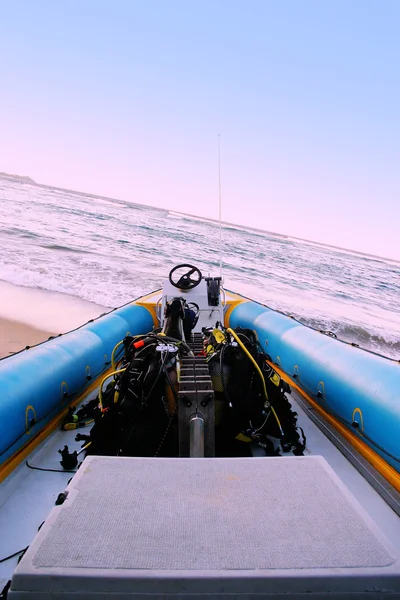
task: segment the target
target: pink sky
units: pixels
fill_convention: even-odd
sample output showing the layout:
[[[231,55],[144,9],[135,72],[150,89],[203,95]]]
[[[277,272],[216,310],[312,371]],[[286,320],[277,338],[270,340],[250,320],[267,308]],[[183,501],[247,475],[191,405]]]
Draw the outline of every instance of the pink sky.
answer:
[[[2,71],[0,171],[29,175],[38,182],[210,217],[218,218],[218,178],[217,135],[221,133],[222,215],[228,221],[380,255],[400,259],[398,236],[400,177],[398,166],[400,151],[400,87],[397,60],[400,44],[395,25],[400,14],[399,4],[388,2],[379,7],[371,1],[309,3],[226,2],[187,3],[176,0],[166,3],[151,0],[143,4],[122,1],[116,6],[99,1],[61,5],[43,0],[39,5],[17,0],[4,6],[0,32],[0,54],[6,62]]]

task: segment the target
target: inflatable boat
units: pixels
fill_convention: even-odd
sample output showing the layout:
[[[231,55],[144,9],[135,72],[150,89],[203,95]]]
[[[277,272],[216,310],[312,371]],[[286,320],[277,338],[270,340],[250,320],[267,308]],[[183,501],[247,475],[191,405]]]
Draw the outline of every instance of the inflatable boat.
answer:
[[[162,288],[64,334],[0,360],[0,592],[11,600],[33,599],[222,598],[400,598],[400,362],[336,339],[332,333],[307,327],[291,317],[223,288],[220,277],[204,277],[197,267],[185,264],[173,268]]]

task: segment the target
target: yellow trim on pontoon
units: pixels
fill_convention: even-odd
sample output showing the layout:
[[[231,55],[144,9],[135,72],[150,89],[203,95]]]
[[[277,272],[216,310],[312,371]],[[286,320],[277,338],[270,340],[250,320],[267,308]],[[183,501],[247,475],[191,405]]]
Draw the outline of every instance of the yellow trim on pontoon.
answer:
[[[148,310],[152,316],[154,325],[155,327],[159,327],[159,323],[156,312],[157,303],[162,298],[162,291],[161,289],[142,297],[132,303],[135,305],[142,306]],[[235,307],[244,302],[248,302],[249,300],[233,292],[226,291],[226,310],[224,318],[225,327],[229,325],[229,318],[231,313]]]
[[[162,288],[145,296],[141,297],[137,300],[133,302],[134,305],[141,306],[147,309],[150,313],[153,319],[154,326],[159,328],[159,322],[157,318],[156,310],[157,302],[161,299],[162,295]]]
[[[230,316],[233,310],[240,304],[246,302],[248,302],[248,300],[237,295],[229,292],[230,296],[234,297],[235,298],[231,300],[227,300],[226,305],[226,310],[224,318],[224,323],[225,327],[229,327],[229,322]]]
[[[280,368],[274,363],[267,361],[281,376],[285,380],[305,398],[315,410],[319,413],[347,440],[374,468],[400,493],[400,474],[364,442],[356,436],[334,417],[327,412],[289,376]]]
[[[149,311],[152,317],[153,321],[155,327],[159,327],[159,323],[156,314],[156,303],[136,302],[135,301],[135,305],[144,307],[145,308]]]

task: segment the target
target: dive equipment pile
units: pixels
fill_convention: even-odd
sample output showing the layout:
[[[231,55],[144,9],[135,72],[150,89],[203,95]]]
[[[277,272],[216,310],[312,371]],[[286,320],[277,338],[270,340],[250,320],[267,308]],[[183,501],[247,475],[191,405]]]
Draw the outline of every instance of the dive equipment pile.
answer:
[[[168,330],[173,330],[181,339],[165,334],[166,328],[136,337],[128,336],[115,347],[112,359],[112,371],[103,378],[97,397],[77,410],[71,409],[62,427],[67,430],[93,425],[89,435],[78,433],[75,440],[84,442],[81,451],[70,453],[67,446],[61,451],[63,468],[70,469],[77,465],[80,453],[101,455],[163,457],[191,456],[189,436],[193,426],[200,427],[204,436],[204,456],[252,456],[256,446],[267,456],[280,456],[281,452],[302,455],[306,445],[304,433],[297,425],[297,416],[286,396],[292,391],[268,362],[268,357],[262,350],[253,330],[238,327],[234,330],[220,324],[196,334],[190,333],[195,317],[188,311],[184,300],[174,298],[165,312],[173,317]]]

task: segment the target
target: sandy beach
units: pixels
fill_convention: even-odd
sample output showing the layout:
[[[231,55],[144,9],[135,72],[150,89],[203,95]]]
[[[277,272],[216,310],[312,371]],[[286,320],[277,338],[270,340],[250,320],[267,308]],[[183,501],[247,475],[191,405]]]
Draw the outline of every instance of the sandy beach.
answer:
[[[21,286],[17,286],[0,280],[0,358],[8,356],[23,349],[27,346],[32,346],[47,340],[50,336],[68,332],[105,312],[109,309],[66,294]]]
[[[46,332],[26,324],[0,317],[0,358],[3,358],[21,350],[28,346],[32,346],[44,341],[54,334],[50,332]]]

